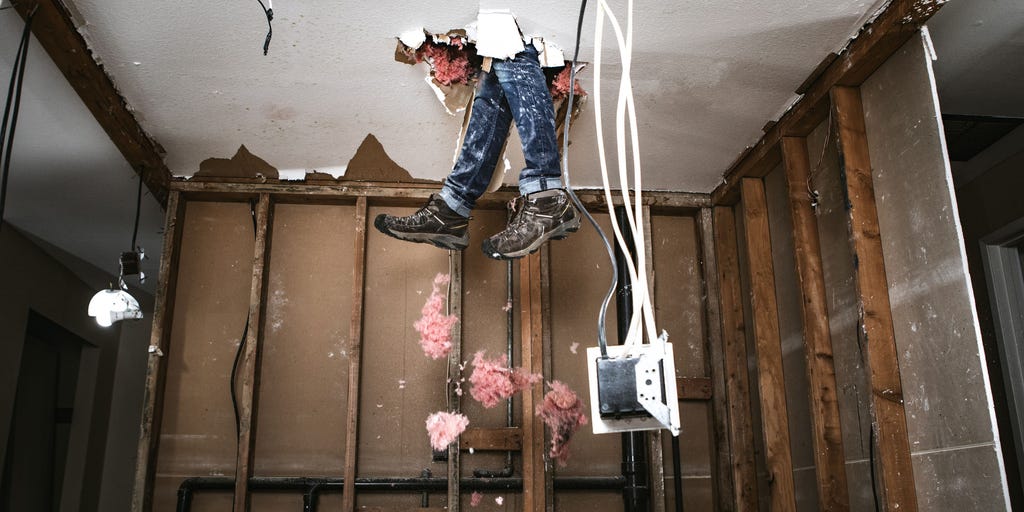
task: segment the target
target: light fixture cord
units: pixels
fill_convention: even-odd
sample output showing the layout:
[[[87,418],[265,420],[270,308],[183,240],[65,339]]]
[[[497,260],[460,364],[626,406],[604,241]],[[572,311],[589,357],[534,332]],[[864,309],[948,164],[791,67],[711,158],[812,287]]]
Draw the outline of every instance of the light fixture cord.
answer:
[[[0,229],[2,229],[11,156],[16,125],[20,107],[21,94],[31,32],[31,25],[38,6],[37,4],[28,15],[26,20],[14,63],[2,123],[0,127],[0,155],[3,159],[2,176],[0,180]],[[10,133],[6,131],[10,121]]]
[[[141,202],[143,183],[142,175],[140,174],[138,178],[138,183],[137,200],[135,217],[131,247],[131,251],[135,252],[139,249],[137,245],[137,237],[139,225],[141,208]]]
[[[269,45],[271,41],[272,35],[272,21],[274,16],[272,6],[272,0],[270,3],[271,7],[267,8],[261,0],[257,0],[263,9],[267,19],[268,30],[263,47],[263,54],[266,56],[268,53]]]

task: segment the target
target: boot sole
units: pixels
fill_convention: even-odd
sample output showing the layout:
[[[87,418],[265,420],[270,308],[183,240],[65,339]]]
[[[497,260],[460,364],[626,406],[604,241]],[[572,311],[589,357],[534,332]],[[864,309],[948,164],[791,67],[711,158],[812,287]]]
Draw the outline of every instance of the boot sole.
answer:
[[[430,244],[442,249],[460,251],[468,247],[469,237],[468,233],[461,236],[441,234],[421,233],[410,233],[396,232],[389,229],[380,221],[377,218],[373,224],[381,233],[400,240],[418,243],[425,243]]]
[[[573,219],[560,225],[555,229],[548,233],[540,237],[524,249],[505,254],[499,253],[487,253],[485,250],[485,255],[493,259],[500,260],[507,260],[518,259],[533,253],[537,251],[547,240],[561,240],[566,238],[571,234],[577,232],[581,223],[578,215]]]

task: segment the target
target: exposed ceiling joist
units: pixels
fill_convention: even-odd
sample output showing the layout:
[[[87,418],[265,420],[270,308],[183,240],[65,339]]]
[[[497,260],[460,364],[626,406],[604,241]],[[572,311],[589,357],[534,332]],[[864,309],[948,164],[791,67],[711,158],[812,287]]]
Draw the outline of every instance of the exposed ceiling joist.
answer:
[[[21,1],[11,2],[23,20],[35,9],[32,32],[112,141],[161,205],[166,206],[168,192],[167,188],[171,175],[163,160],[163,149],[145,133],[104,70],[93,58],[88,46],[76,27],[69,13],[59,0]]]
[[[717,204],[732,204],[738,200],[738,186],[743,177],[764,177],[780,162],[779,144],[783,136],[806,136],[827,117],[827,103],[829,91],[834,85],[859,86],[894,53],[915,34],[926,21],[944,4],[946,0],[892,0],[859,33],[809,86],[800,86],[806,89],[803,96],[766,132],[759,141],[740,156],[729,168],[722,183],[712,192],[712,203]]]

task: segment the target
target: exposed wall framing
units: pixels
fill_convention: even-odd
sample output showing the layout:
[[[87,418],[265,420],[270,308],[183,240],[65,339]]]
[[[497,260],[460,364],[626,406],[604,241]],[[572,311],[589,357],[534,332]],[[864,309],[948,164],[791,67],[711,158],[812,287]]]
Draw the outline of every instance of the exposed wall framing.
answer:
[[[824,62],[830,62],[822,69],[820,65],[796,91],[802,96],[780,119],[766,127],[767,131],[757,143],[742,153],[726,172],[724,181],[712,194],[713,204],[734,204],[739,198],[739,185],[743,177],[764,177],[781,162],[781,139],[788,136],[805,137],[827,117],[829,109],[828,97],[830,89],[836,85],[859,86],[892,55],[907,42],[945,2],[934,0],[892,0],[836,57],[828,56]]]
[[[289,208],[291,222],[297,222],[295,208],[308,208],[320,205],[346,205],[355,225],[351,289],[352,310],[346,347],[349,359],[345,376],[348,391],[341,404],[348,412],[341,434],[344,439],[344,463],[338,466],[339,504],[341,508],[364,509],[381,508],[376,502],[359,503],[360,483],[375,472],[361,470],[360,442],[367,435],[357,417],[367,411],[358,407],[361,384],[366,378],[365,356],[360,357],[366,311],[361,305],[375,282],[367,282],[367,219],[371,205],[390,206],[416,205],[428,196],[433,187],[420,184],[396,185],[357,183],[322,186],[283,184],[226,183],[191,181],[171,183],[173,206],[169,211],[168,226],[172,235],[167,238],[161,277],[161,297],[164,302],[173,301],[176,276],[172,267],[181,244],[181,229],[186,202],[206,202],[210,204],[255,203],[256,242],[253,248],[253,269],[250,277],[248,310],[253,323],[242,347],[243,355],[238,374],[239,400],[243,427],[236,452],[235,472],[240,478],[214,480],[203,484],[209,489],[234,489],[234,510],[265,510],[271,502],[252,482],[270,482],[265,475],[279,464],[259,470],[260,444],[256,432],[260,386],[260,346],[271,315],[268,311],[268,295],[282,286],[268,269],[273,239],[274,210]],[[455,510],[464,505],[457,498],[470,492],[459,488],[466,476],[459,466],[459,460],[469,448],[484,450],[522,449],[525,474],[534,475],[523,480],[523,494],[512,495],[510,503],[533,510],[541,509],[554,510],[557,490],[567,485],[591,485],[586,482],[602,482],[601,478],[574,475],[562,477],[546,455],[545,427],[531,412],[546,390],[538,387],[523,401],[521,417],[526,419],[523,428],[478,428],[467,432],[459,447],[452,447],[448,454],[448,481],[447,510]],[[520,286],[519,302],[521,315],[522,365],[551,379],[553,350],[566,350],[565,346],[552,348],[551,276],[549,248],[519,262]],[[157,392],[163,358],[153,355],[151,363],[147,400],[154,402],[142,428],[150,433],[140,445],[140,474],[135,491],[139,499],[133,503],[133,510],[153,510],[153,476],[157,459],[162,393]],[[648,193],[645,200],[649,227],[651,206],[657,206],[659,216],[689,218],[710,203],[708,195]],[[682,399],[690,402],[709,403],[713,396],[710,377],[696,376],[678,380]],[[160,353],[169,353],[176,348],[168,345],[169,318],[174,310],[168,308],[156,317],[157,325],[167,325],[163,330],[154,329],[154,347],[160,347]],[[458,294],[463,264],[458,260],[453,277],[453,313],[458,313],[461,306],[456,296],[471,293],[468,289]],[[487,208],[504,208],[502,195],[514,192],[498,192],[482,205],[481,217],[488,217]],[[671,507],[664,494],[662,486],[654,485],[652,497],[658,509]],[[596,193],[584,193],[585,200],[594,208],[602,198]],[[459,375],[462,356],[457,355],[451,361],[453,375]],[[711,240],[701,240],[701,231],[694,234],[698,241],[694,248],[711,245]],[[456,382],[451,382],[447,392],[457,400]],[[278,351],[286,346],[280,334],[274,340]],[[281,408],[280,391],[275,391],[275,407]],[[603,480],[613,493],[615,482],[613,478]],[[703,495],[698,494],[686,499],[702,503]],[[649,446],[658,455],[661,442]],[[661,474],[660,464],[652,464],[655,474]],[[221,497],[207,503],[224,503],[222,490]],[[278,451],[285,445],[273,441]],[[295,256],[282,255],[295,263]],[[647,270],[653,276],[653,261]],[[291,245],[302,239],[292,237]],[[269,356],[262,347],[264,361]],[[166,504],[166,489],[162,503]],[[341,487],[350,487],[347,493]]]

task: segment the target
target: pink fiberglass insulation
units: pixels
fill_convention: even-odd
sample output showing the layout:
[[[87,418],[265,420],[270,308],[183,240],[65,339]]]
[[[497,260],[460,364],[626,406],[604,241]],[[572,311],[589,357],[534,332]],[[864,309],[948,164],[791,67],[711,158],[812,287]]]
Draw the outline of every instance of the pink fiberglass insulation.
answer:
[[[587,424],[588,420],[584,413],[584,407],[576,393],[563,383],[557,380],[549,383],[551,389],[545,396],[542,403],[536,407],[536,415],[540,417],[548,427],[551,439],[551,446],[549,455],[562,466],[566,465],[569,455],[569,442],[576,431],[582,426]]]
[[[456,316],[443,314],[445,298],[441,291],[441,287],[448,284],[450,280],[450,275],[438,273],[434,280],[432,292],[422,309],[422,317],[412,325],[421,336],[420,343],[426,355],[436,360],[447,356],[451,349],[451,327],[459,320]]]
[[[563,99],[568,97],[570,76],[571,70],[569,65],[566,65],[562,71],[555,77],[550,86],[550,91],[553,99],[558,100]],[[581,97],[587,94],[583,89],[578,79],[574,83],[574,96]]]
[[[429,42],[424,43],[416,52],[417,61],[426,60],[431,67],[434,78],[441,84],[447,86],[454,84],[467,84],[477,71],[471,60],[473,53],[469,47],[463,44],[461,39],[455,39],[452,44]]]
[[[471,496],[470,506],[474,507],[478,506],[481,502],[483,497],[482,492],[474,491]]]
[[[507,399],[517,392],[521,391],[542,380],[542,374],[532,374],[521,368],[508,368],[507,356],[503,354],[498,359],[486,359],[482,350],[475,354],[473,362],[474,370],[469,379],[472,386],[470,390],[471,396],[487,408],[495,407],[500,401]]]
[[[460,414],[445,412],[437,412],[429,416],[426,420],[426,427],[430,440],[431,445],[434,450],[444,450],[450,444],[456,440],[461,433],[465,430],[469,423],[468,417]]]

